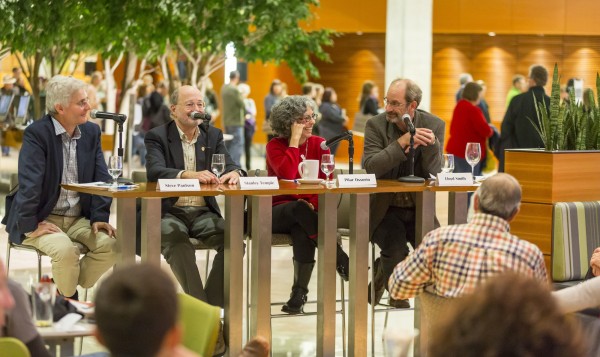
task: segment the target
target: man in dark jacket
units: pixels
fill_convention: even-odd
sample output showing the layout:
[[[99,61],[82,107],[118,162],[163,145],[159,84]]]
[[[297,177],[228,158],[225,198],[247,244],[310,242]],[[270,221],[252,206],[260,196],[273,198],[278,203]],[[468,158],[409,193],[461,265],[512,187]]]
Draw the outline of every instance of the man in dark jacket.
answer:
[[[10,240],[15,243],[33,246],[51,257],[53,278],[60,292],[66,296],[75,295],[77,284],[89,289],[114,264],[116,256],[114,235],[115,229],[108,223],[111,203],[111,198],[65,190],[59,185],[69,183],[86,183],[110,180],[110,176],[101,149],[101,131],[97,124],[88,122],[89,103],[85,83],[76,79],[59,75],[52,78],[47,85],[46,108],[49,114],[32,124],[25,130],[18,165],[19,188],[11,204],[4,221]],[[79,251],[71,241],[77,241],[85,245],[90,251],[81,261]]]
[[[544,87],[548,79],[548,71],[542,65],[534,65],[530,68],[529,77],[529,90],[514,97],[511,101],[503,120],[501,128],[501,140],[498,148],[495,153],[499,160],[499,172],[504,172],[504,149],[513,148],[540,148],[544,146],[542,140],[535,127],[539,128],[536,106],[543,100],[548,110],[550,106],[550,98],[545,93]],[[535,126],[530,121],[536,122]]]

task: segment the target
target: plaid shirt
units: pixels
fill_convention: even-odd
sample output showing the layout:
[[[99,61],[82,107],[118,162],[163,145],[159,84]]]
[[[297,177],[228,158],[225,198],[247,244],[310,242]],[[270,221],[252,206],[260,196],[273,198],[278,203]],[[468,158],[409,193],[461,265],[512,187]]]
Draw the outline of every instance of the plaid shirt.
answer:
[[[61,182],[63,184],[74,183],[78,183],[78,176],[77,155],[76,157],[77,140],[81,138],[81,132],[77,126],[72,137],[68,134],[64,128],[56,119],[52,118],[53,123],[56,135],[61,137],[62,142],[63,164],[63,168]],[[57,215],[73,217],[77,217],[81,215],[81,208],[79,200],[79,193],[61,188],[59,198],[51,213]]]
[[[196,160],[195,145],[199,137],[199,131],[196,127],[193,138],[189,141],[183,131],[177,126],[178,131],[181,139],[184,157],[185,171],[189,171],[196,172]],[[177,206],[207,206],[204,197],[200,196],[183,196],[179,198],[175,204]],[[176,178],[181,178],[183,171],[180,171]]]
[[[547,284],[547,275],[542,252],[534,245],[510,234],[508,222],[496,216],[480,213],[476,213],[470,222],[466,224],[442,227],[427,234],[422,243],[403,261],[396,266],[389,280],[391,296],[395,299],[405,299],[416,296],[426,288],[437,295],[451,298],[460,296],[471,292],[488,278],[506,271],[517,271]]]

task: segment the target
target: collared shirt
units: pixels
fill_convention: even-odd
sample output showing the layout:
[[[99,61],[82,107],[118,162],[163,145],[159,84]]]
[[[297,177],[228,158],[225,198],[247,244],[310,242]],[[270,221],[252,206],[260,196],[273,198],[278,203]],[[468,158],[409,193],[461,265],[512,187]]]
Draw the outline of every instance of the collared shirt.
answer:
[[[61,181],[62,184],[74,183],[78,183],[78,171],[76,150],[77,146],[77,140],[81,138],[81,132],[78,126],[75,129],[73,137],[69,135],[61,124],[55,118],[51,118],[53,123],[56,135],[61,137],[62,143],[63,165]],[[61,187],[58,201],[50,214],[73,217],[81,216],[80,198],[78,192],[67,190]]]
[[[534,245],[510,234],[508,222],[496,216],[476,212],[470,223],[442,227],[427,234],[421,243],[406,259],[396,266],[389,280],[391,295],[394,299],[403,299],[414,297],[426,288],[438,296],[454,298],[471,292],[490,277],[508,271],[515,271],[536,279],[545,284],[547,283],[547,275],[542,252]]]
[[[176,125],[178,131],[181,139],[183,151],[184,159],[185,171],[196,171],[196,160],[195,145],[199,137],[199,131],[197,127],[191,140],[189,140],[181,129]],[[184,197],[180,197],[175,204],[177,206],[206,206],[206,202],[202,196],[186,196]],[[177,177],[181,178],[183,171],[181,171]]]

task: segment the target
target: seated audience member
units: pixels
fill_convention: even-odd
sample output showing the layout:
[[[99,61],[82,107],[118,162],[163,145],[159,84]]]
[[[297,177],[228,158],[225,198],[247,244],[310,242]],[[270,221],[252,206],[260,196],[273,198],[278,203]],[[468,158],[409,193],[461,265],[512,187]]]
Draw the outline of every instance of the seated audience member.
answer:
[[[389,280],[390,294],[394,299],[405,299],[416,296],[425,289],[439,296],[453,298],[470,293],[485,280],[507,271],[514,271],[536,279],[543,283],[547,283],[547,275],[542,252],[534,245],[509,233],[510,223],[518,213],[521,199],[521,189],[517,180],[509,174],[497,174],[484,181],[474,195],[474,208],[476,212],[469,223],[442,227],[427,234],[420,245],[403,261],[398,264]]]
[[[513,356],[546,357],[560,357],[565,356],[576,357],[584,355],[584,342],[574,320],[566,318],[561,312],[549,292],[547,285],[515,273],[506,273],[490,279],[473,293],[458,299],[453,307],[435,325],[428,348],[430,357],[452,356],[469,357],[509,357]]]
[[[266,146],[267,160],[267,167],[269,176],[276,176],[280,179],[292,180],[301,178],[298,169],[299,163],[305,159],[320,160],[323,154],[329,154],[329,149],[323,150],[319,145],[326,140],[321,137],[313,135],[313,129],[316,117],[314,113],[316,105],[313,100],[305,96],[289,96],[279,101],[273,106],[271,114],[271,125],[273,130],[278,136],[270,141]],[[281,233],[290,234],[292,238],[293,254],[294,278],[290,299],[282,306],[282,311],[291,314],[303,313],[303,306],[307,300],[308,286],[315,263],[315,251],[317,246],[318,232],[318,194],[287,194],[273,197],[272,227],[273,233]],[[348,280],[349,265],[349,258],[338,243],[336,257],[337,271],[343,279]],[[325,175],[319,171],[319,178],[324,179]]]
[[[107,347],[113,357],[121,356],[134,357],[184,357],[198,356],[181,345],[182,333],[181,327],[177,322],[179,305],[175,287],[169,276],[158,267],[148,264],[137,264],[116,271],[105,280],[99,288],[96,296],[96,307],[95,311],[97,324],[95,335],[99,342]],[[267,356],[269,352],[268,342],[261,338],[257,338],[250,341],[243,351],[240,357]]]
[[[106,181],[110,179],[101,147],[101,131],[98,125],[87,121],[90,107],[87,91],[87,84],[75,78],[57,75],[47,83],[46,108],[48,114],[27,127],[24,133],[18,163],[18,176],[19,188],[13,198],[7,198],[7,214],[4,221],[11,242],[35,247],[51,257],[53,279],[62,295],[69,297],[75,295],[77,286],[89,289],[115,263],[115,229],[108,223],[110,214],[111,198],[71,191],[61,188],[61,184]],[[88,247],[89,251],[80,261],[80,252],[73,244],[74,240]]]

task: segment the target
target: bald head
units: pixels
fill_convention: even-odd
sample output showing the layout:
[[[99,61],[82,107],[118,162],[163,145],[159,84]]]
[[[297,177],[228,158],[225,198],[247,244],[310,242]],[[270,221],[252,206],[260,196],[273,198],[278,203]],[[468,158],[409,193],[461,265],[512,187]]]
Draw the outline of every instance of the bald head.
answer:
[[[476,211],[493,215],[511,221],[519,210],[521,198],[521,188],[518,181],[511,175],[504,173],[499,173],[486,179],[476,192],[475,199],[475,207]]]

